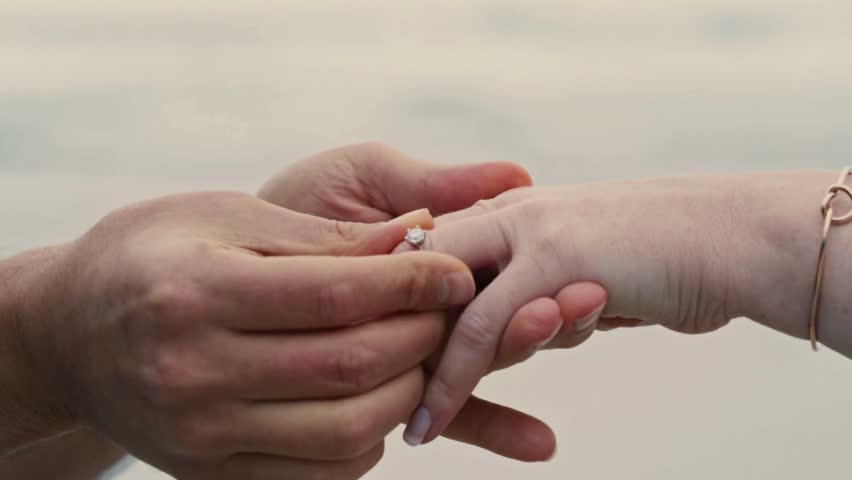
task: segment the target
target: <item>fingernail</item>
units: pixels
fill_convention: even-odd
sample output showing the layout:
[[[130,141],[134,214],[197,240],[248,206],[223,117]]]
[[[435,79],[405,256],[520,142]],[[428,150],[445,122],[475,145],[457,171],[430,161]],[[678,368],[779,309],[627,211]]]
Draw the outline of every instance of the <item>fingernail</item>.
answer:
[[[421,445],[432,424],[432,418],[430,412],[425,406],[420,406],[412,416],[404,432],[403,437],[404,441],[409,445],[413,447]]]
[[[452,305],[461,305],[469,303],[473,298],[475,286],[472,277],[467,272],[454,272],[444,276],[440,294],[440,299],[441,303],[446,303]]]
[[[604,304],[588,315],[575,323],[575,331],[582,331],[586,330],[592,326],[599,318],[604,310],[606,305]]]
[[[549,337],[535,345],[534,348],[535,350],[539,350],[551,342],[560,332],[564,323],[560,322],[557,328],[551,333]]]
[[[392,220],[388,223],[395,224],[400,224],[408,228],[413,228],[419,225],[425,228],[430,226],[431,218],[432,218],[429,210],[424,208],[424,209],[417,210],[407,213]]]

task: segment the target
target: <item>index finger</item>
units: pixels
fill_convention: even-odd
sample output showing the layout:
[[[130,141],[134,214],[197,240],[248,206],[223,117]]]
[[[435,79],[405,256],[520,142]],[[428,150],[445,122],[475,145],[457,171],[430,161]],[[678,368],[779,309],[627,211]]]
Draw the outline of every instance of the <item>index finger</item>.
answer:
[[[226,327],[237,330],[258,331],[294,330],[343,327],[399,312],[441,310],[468,303],[476,292],[472,275],[462,262],[450,256],[433,252],[412,252],[407,254],[360,257],[336,257],[314,256],[277,257],[232,256],[220,263],[220,270],[206,282],[211,296],[218,299],[215,314]]]

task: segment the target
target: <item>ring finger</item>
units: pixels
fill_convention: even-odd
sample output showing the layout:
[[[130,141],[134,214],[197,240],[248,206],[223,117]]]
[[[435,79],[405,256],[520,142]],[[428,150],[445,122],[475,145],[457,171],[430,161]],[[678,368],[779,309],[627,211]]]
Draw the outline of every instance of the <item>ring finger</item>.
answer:
[[[406,419],[418,404],[423,390],[423,374],[419,368],[410,371],[370,392],[361,396],[344,399],[281,403],[268,402],[251,404],[241,416],[240,428],[234,433],[240,437],[235,440],[237,450],[323,461],[352,459],[363,455]]]
[[[228,332],[219,350],[226,352],[217,363],[229,379],[225,388],[248,400],[301,400],[315,398],[336,398],[362,394],[417,366],[437,348],[443,337],[447,322],[447,314],[443,312],[402,314],[348,328],[328,331],[296,333],[252,333]]]

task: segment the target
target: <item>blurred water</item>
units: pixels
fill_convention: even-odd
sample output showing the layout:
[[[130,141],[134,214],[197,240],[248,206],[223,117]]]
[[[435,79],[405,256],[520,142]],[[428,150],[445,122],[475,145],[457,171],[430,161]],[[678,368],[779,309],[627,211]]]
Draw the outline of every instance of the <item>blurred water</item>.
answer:
[[[540,184],[694,172],[842,166],[852,158],[852,3],[837,1],[562,1],[438,1],[426,6],[408,2],[94,2],[5,2],[0,0],[0,217],[5,228],[0,254],[75,236],[109,210],[127,202],[167,192],[207,188],[253,189],[285,163],[331,146],[378,138],[419,156],[449,162],[508,159],[526,164]],[[394,437],[385,460],[370,478],[488,477],[709,479],[722,478],[797,479],[817,471],[828,477],[843,477],[852,422],[846,412],[852,396],[849,368],[834,354],[809,355],[805,345],[744,323],[714,335],[688,339],[655,330],[603,335],[577,351],[551,354],[484,383],[483,393],[543,415],[558,428],[562,445],[559,459],[546,465],[519,465],[446,442],[418,450],[403,449]],[[157,478],[137,465],[123,479]]]

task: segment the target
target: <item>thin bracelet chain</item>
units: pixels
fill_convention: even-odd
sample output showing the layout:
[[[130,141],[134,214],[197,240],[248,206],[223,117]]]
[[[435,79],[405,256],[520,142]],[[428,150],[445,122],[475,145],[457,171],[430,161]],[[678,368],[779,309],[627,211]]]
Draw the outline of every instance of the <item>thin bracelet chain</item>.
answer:
[[[825,258],[831,226],[845,224],[852,222],[852,210],[839,218],[834,216],[833,202],[841,191],[852,201],[852,190],[845,182],[852,172],[852,167],[845,167],[841,173],[838,182],[829,188],[823,200],[821,208],[824,223],[819,254],[816,278],[814,289],[809,326],[809,333],[811,346],[814,351],[818,351],[818,326],[821,292],[825,267]]]

